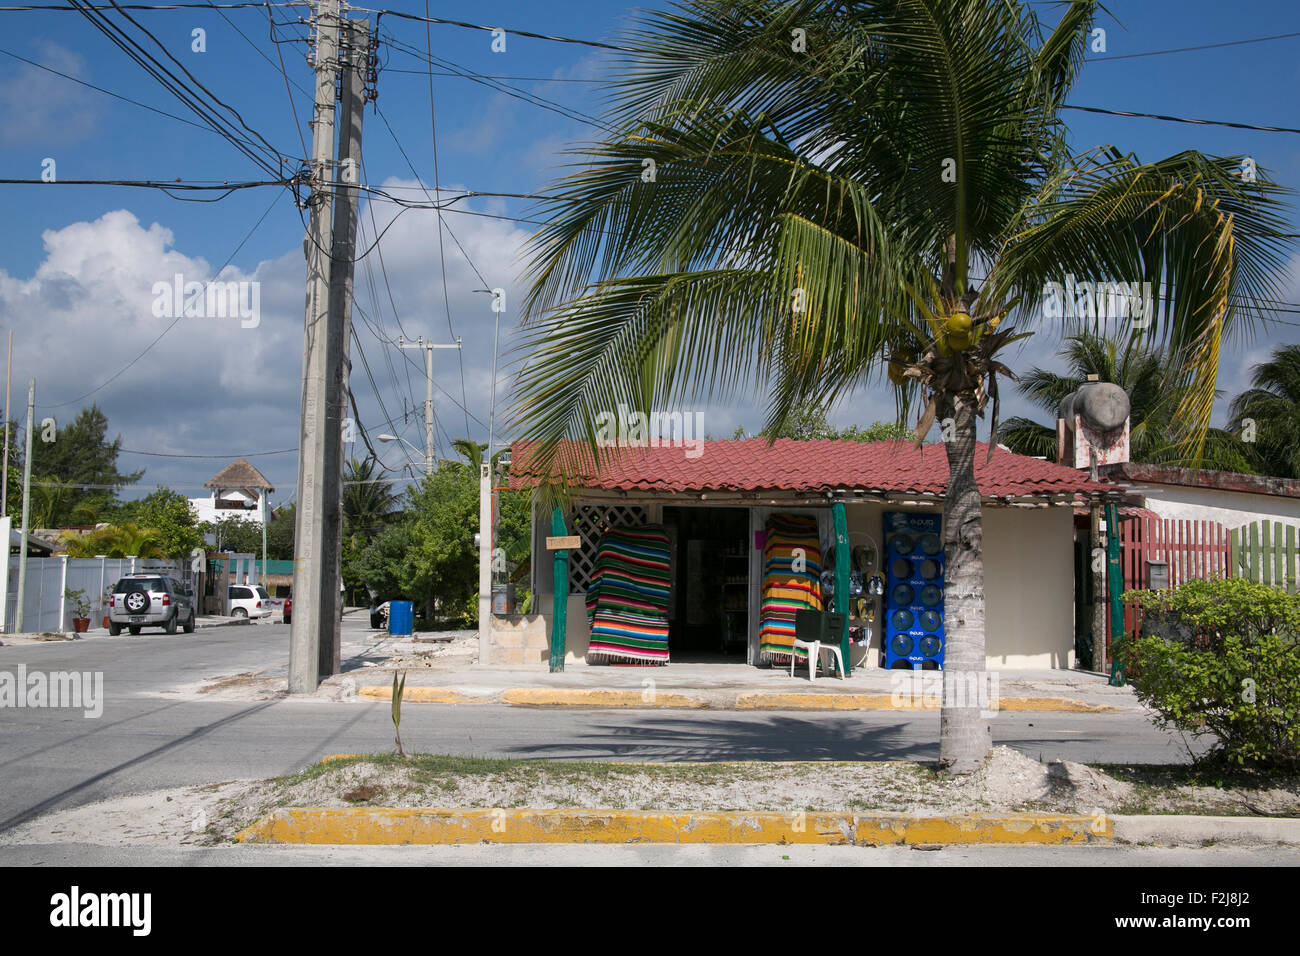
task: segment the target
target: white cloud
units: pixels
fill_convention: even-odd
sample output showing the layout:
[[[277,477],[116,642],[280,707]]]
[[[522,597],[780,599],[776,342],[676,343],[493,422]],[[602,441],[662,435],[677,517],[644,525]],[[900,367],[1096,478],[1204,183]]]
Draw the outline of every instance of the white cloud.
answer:
[[[176,247],[173,232],[157,222],[146,227],[126,209],[43,233],[45,256],[29,278],[0,273],[0,321],[15,332],[12,418],[23,419],[23,386],[30,375],[37,379],[38,418],[53,414],[61,424],[90,402],[99,403],[126,448],[189,454],[245,453],[297,446],[303,347],[304,262],[300,246],[248,269],[226,268],[220,280],[259,283],[260,320],[255,328],[243,328],[239,318],[155,317],[154,283],[171,283],[178,272],[187,283],[213,279],[211,263]],[[382,239],[384,270],[407,335],[450,341],[438,258],[436,214],[412,209],[395,222]],[[354,293],[370,324],[354,313],[356,331],[388,411],[398,417],[398,431],[419,446],[424,443],[421,411],[401,429],[401,405],[424,402],[423,358],[379,340],[371,327],[393,340],[398,335],[376,252],[358,264]],[[483,440],[488,416],[493,330],[489,296],[472,292],[484,285],[450,236],[444,236],[448,294],[455,331],[462,339],[471,433]],[[446,217],[487,284],[506,288],[509,309],[502,323],[503,346],[517,319],[519,297],[513,283],[517,250],[528,234],[507,222],[471,216]],[[460,361],[453,352],[436,352],[435,356],[436,408],[441,435],[464,436],[466,415],[453,403],[461,400]],[[122,456],[123,469],[147,467],[146,482],[183,486],[190,492],[226,463]],[[387,430],[356,347],[352,346],[352,380],[364,425],[373,435]],[[295,455],[253,460],[284,494],[293,490]],[[118,379],[83,401],[62,407],[49,407],[87,393],[138,358]],[[392,220],[395,209],[385,203],[374,210],[380,231]],[[368,214],[363,211],[363,249],[373,241]],[[417,362],[408,385],[402,366],[407,357]],[[386,461],[398,464],[405,458],[380,445]],[[385,186],[414,186],[410,181],[390,180]],[[139,357],[174,320],[175,326]],[[506,402],[504,386],[498,396],[498,409]],[[360,440],[353,451],[365,456]]]

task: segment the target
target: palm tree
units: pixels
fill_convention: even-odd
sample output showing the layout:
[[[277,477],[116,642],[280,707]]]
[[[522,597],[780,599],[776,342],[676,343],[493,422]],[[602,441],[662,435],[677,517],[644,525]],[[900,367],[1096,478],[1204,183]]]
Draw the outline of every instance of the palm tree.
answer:
[[[1130,454],[1132,461],[1185,467],[1194,463],[1184,454],[1186,431],[1176,413],[1187,397],[1187,389],[1168,385],[1178,380],[1177,372],[1161,351],[1134,340],[1121,351],[1116,341],[1090,331],[1067,338],[1063,351],[1070,372],[1064,375],[1037,367],[1019,379],[1018,390],[1054,418],[1062,400],[1088,380],[1088,375],[1096,375],[1099,381],[1117,384],[1130,396]],[[1021,416],[1007,419],[998,430],[1003,444],[1016,453],[1053,459],[1056,452],[1056,428]],[[1212,428],[1208,430],[1201,465],[1227,471],[1250,471],[1243,445],[1232,432]]]
[[[393,491],[393,485],[379,477],[376,459],[370,458],[363,461],[351,458],[345,469],[343,499],[343,516],[345,532],[350,535],[362,534],[372,536],[384,527],[394,507],[396,496]]]
[[[1079,74],[1098,3],[1073,0],[1050,29],[1017,0],[686,0],[671,11],[648,13],[624,40],[603,141],[575,150],[579,162],[541,204],[546,224],[533,238],[514,425],[537,442],[538,466],[556,462],[562,438],[582,439],[596,452],[595,416],[622,403],[645,413],[685,399],[766,392],[767,427],[776,430],[805,399],[830,404],[856,388],[890,380],[900,401],[920,399],[919,435],[941,419],[950,473],[943,519],[947,566],[945,668],[959,673],[985,669],[981,501],[973,473],[977,423],[991,398],[996,438],[998,351],[1018,336],[1011,324],[1036,320],[1047,282],[1128,281],[1147,335],[1170,351],[1189,390],[1177,414],[1191,422],[1189,456],[1199,457],[1214,395],[1220,341],[1272,294],[1288,248],[1276,185],[1263,174],[1245,183],[1240,161],[1189,151],[1146,164],[1109,146],[1078,154],[1069,148],[1060,108]],[[978,770],[991,746],[988,724],[974,707],[943,707],[940,762],[954,774]],[[1143,282],[1160,300],[1146,313]]]
[[[103,500],[87,498],[79,485],[50,476],[34,477],[31,487],[31,527],[52,528],[73,524],[84,524],[96,521],[103,507]],[[21,484],[18,499],[21,508]]]
[[[473,474],[478,475],[487,447],[486,443],[480,444],[468,438],[452,440],[452,446],[455,451],[463,456],[469,462]]]
[[[102,555],[113,558],[134,557],[166,558],[160,533],[153,528],[144,528],[132,523],[124,523],[119,525],[100,528],[83,535],[70,534],[63,536],[63,552],[70,557],[94,557]]]
[[[1270,359],[1254,366],[1252,373],[1251,388],[1235,397],[1230,407],[1230,428],[1244,439],[1250,459],[1259,473],[1275,477],[1300,479],[1300,345],[1291,344],[1275,347]]]

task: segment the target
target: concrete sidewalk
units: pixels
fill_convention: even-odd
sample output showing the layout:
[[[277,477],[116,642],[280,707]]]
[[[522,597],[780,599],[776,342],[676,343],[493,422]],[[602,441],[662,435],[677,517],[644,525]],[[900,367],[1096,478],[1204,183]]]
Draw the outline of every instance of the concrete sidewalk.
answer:
[[[806,669],[798,665],[793,678],[787,668],[759,668],[739,663],[673,663],[660,667],[597,666],[570,662],[564,671],[552,674],[544,667],[476,664],[469,655],[466,639],[446,648],[380,634],[344,646],[345,672],[329,682],[353,681],[360,697],[389,700],[394,672],[406,673],[404,702],[509,704],[519,706],[714,709],[841,710],[938,708],[938,685],[927,688],[902,681],[900,672],[860,666],[849,679],[822,676],[810,683]],[[984,684],[984,691],[997,700],[987,709],[1095,712],[1144,712],[1131,687],[1111,687],[1104,675],[1068,670],[1002,670]]]

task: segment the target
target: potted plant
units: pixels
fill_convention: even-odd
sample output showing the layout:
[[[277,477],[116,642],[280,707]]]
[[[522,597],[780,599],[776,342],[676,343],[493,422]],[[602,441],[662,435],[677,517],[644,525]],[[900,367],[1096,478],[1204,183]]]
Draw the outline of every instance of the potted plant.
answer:
[[[73,621],[73,628],[75,633],[84,633],[89,629],[91,603],[84,591],[78,589],[64,588],[64,598],[71,603],[74,612]]]

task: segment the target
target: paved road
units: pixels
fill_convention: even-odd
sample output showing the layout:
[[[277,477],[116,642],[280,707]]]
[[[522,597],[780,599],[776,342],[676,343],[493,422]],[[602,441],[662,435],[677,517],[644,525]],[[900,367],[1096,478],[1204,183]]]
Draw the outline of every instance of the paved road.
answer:
[[[20,662],[35,670],[103,670],[106,701],[102,718],[85,719],[78,710],[0,710],[0,831],[47,811],[151,789],[292,773],[330,753],[388,750],[393,742],[387,703],[305,700],[249,701],[168,699],[163,692],[212,677],[264,668],[283,674],[287,662],[288,628],[276,623],[206,630],[192,636],[144,636],[0,648],[0,669],[14,671]],[[403,738],[409,750],[536,759],[712,760],[937,759],[938,713],[884,712],[820,713],[533,710],[491,705],[409,705],[403,712]],[[1034,757],[1123,762],[1182,762],[1187,759],[1179,739],[1154,729],[1143,717],[1127,714],[1005,713],[993,720],[994,739]],[[359,638],[366,622],[354,614],[347,623],[347,631]]]

